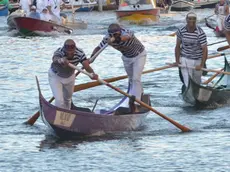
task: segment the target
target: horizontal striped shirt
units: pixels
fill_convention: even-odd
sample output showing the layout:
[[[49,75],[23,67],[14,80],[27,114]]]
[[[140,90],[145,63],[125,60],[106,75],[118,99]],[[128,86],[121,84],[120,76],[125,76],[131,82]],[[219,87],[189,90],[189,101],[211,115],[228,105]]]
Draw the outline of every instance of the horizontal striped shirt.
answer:
[[[127,57],[128,58],[132,58],[137,56],[145,50],[145,48],[143,44],[137,39],[132,31],[122,28],[121,31],[121,35],[124,36],[130,36],[130,39],[126,41],[121,41],[118,43],[113,42],[113,43],[110,44],[111,46],[121,52],[123,56]],[[100,43],[99,46],[101,48],[105,46],[108,42],[108,40],[111,38],[108,32],[106,35]]]
[[[184,27],[178,29],[177,33],[177,37],[181,42],[181,56],[186,58],[193,59],[198,59],[202,58],[203,55],[202,46],[207,45],[207,40],[206,35],[203,30],[199,27],[197,26],[194,32],[188,32],[187,27],[188,26],[184,26]]]
[[[230,14],[226,16],[224,20],[224,27],[226,31],[230,31]]]
[[[56,62],[55,61],[61,58],[66,57],[66,54],[63,47],[61,48],[59,48],[54,52],[53,59],[54,62],[52,62],[51,67],[51,68],[55,74],[56,73],[59,76],[64,78],[68,78],[69,77],[73,74],[75,70],[67,66],[68,67],[64,67],[60,64]],[[79,64],[79,62],[81,63],[85,60],[87,59],[85,54],[82,49],[78,48],[76,48],[74,55],[75,56],[71,59],[68,59],[71,64],[75,65],[75,66]]]

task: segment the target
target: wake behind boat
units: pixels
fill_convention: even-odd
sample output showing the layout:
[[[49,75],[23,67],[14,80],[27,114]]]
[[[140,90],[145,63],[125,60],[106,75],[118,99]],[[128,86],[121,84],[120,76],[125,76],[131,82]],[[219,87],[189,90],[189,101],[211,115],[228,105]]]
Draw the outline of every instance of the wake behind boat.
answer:
[[[120,107],[122,103],[127,99],[124,98],[116,105],[110,110],[100,110],[97,114],[87,108],[77,107],[72,104],[71,110],[68,110],[56,107],[45,100],[41,92],[38,80],[37,81],[38,88],[39,92],[40,112],[43,122],[53,130],[57,136],[63,139],[72,139],[77,138],[83,136],[96,135],[100,135],[108,133],[120,132],[127,131],[138,130],[142,126],[145,118],[150,110],[140,106],[138,113],[131,113],[129,108]],[[150,95],[142,95],[142,101],[150,105]]]
[[[230,80],[229,75],[225,75],[223,74],[220,78],[214,85],[215,86],[206,86],[197,84],[197,83],[190,78],[189,82],[189,86],[182,92],[182,96],[184,101],[194,106],[199,109],[210,108],[215,108],[223,106],[227,104],[230,104]],[[224,70],[227,72],[230,72],[230,67],[228,62],[225,57],[225,66]]]

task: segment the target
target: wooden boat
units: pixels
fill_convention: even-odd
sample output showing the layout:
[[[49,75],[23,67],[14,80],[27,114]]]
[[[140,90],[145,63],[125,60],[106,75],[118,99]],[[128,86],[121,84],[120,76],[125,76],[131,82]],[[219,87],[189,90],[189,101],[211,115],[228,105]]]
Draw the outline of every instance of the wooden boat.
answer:
[[[116,10],[118,9],[119,5],[119,0],[103,0],[102,5],[103,5],[102,8],[103,11]],[[93,10],[99,11],[99,5],[97,4],[94,8]]]
[[[14,18],[18,17],[22,17],[26,15],[26,14],[23,10],[19,9],[15,11],[10,14],[7,18],[7,23],[9,30],[11,30],[16,29],[16,25],[14,21]]]
[[[95,113],[87,108],[77,107],[72,104],[71,110],[62,109],[55,106],[51,104],[46,100],[44,98],[41,92],[38,80],[36,77],[39,93],[40,112],[43,121],[47,126],[51,128],[58,137],[65,139],[70,139],[77,138],[82,136],[99,135],[110,133],[127,131],[138,130],[142,126],[145,119],[149,111],[149,110],[140,106],[139,112],[131,114],[128,108],[123,108],[119,106],[127,99],[123,98],[119,103],[109,110],[101,110]],[[142,101],[150,105],[149,95],[142,95]]]
[[[193,2],[195,6],[193,7],[197,9],[210,8],[215,8],[215,7],[218,2],[218,0],[194,0]]]
[[[0,16],[7,16],[8,14],[8,5],[0,5]]]
[[[73,8],[75,12],[89,12],[93,10],[94,6],[98,5],[97,4],[97,1],[95,0],[74,0],[70,1],[70,3],[65,4],[65,9],[62,10],[65,11],[72,12]]]
[[[210,22],[205,18],[205,23],[207,27],[213,30],[214,34],[218,37],[225,37],[224,30],[219,30],[216,24],[213,24]]]
[[[126,21],[133,24],[152,24],[150,23],[159,21],[160,15],[160,8],[156,8],[156,6],[153,1],[154,0],[141,1],[135,2],[137,1],[127,0],[121,0],[120,3],[118,10],[116,12],[117,18],[119,22]]]
[[[13,19],[16,25],[17,30],[22,34],[27,36],[30,35],[41,35],[44,33],[52,32],[55,31],[64,33],[68,33],[68,34],[72,33],[73,30],[71,28],[51,22],[41,20],[27,17],[15,17]],[[85,29],[85,24],[87,28],[87,24],[85,22],[81,21],[73,23],[78,29]],[[71,24],[70,22],[69,24]]]
[[[227,104],[230,104],[230,76],[228,75],[221,75],[220,79],[213,85],[215,86],[208,86],[200,85],[195,82],[190,78],[189,82],[189,86],[182,92],[182,97],[184,101],[194,106],[199,109],[210,108],[215,108],[223,106]],[[225,58],[225,66],[224,70],[228,72],[230,72],[230,67],[228,62]]]
[[[191,11],[189,10],[193,9],[194,5],[195,4],[189,1],[183,0],[173,0],[172,5],[170,7],[170,11]]]

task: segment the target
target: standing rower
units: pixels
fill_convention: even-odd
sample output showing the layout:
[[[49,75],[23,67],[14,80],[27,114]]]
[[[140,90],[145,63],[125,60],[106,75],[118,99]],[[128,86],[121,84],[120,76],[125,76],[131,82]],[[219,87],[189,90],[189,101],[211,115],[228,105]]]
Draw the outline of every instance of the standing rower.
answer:
[[[133,32],[120,26],[119,24],[113,23],[108,28],[108,33],[100,43],[94,50],[92,54],[93,55],[94,54],[102,48],[108,43],[110,45],[114,48],[122,53],[122,59],[124,66],[125,69],[129,79],[130,87],[130,94],[135,96],[136,98],[140,100],[142,95],[143,91],[141,80],[142,71],[143,71],[146,60],[146,56],[147,56],[144,45],[136,38]]]
[[[189,77],[191,77],[195,82],[199,84],[201,83],[201,79],[202,73],[201,68],[203,68],[206,60],[207,58],[207,42],[206,35],[202,29],[198,26],[196,25],[197,15],[193,12],[189,12],[186,16],[186,20],[187,24],[181,28],[178,29],[177,33],[177,37],[175,51],[175,56],[176,64],[180,64],[184,67],[180,68],[182,76],[182,81],[185,87],[188,87],[189,81]],[[195,66],[195,69],[191,69],[194,68]]]
[[[225,16],[227,16],[229,13],[229,5],[224,1],[226,0],[220,0],[219,3],[216,4],[215,11],[214,11],[217,16],[217,24],[216,31],[222,31],[223,29],[223,23]]]

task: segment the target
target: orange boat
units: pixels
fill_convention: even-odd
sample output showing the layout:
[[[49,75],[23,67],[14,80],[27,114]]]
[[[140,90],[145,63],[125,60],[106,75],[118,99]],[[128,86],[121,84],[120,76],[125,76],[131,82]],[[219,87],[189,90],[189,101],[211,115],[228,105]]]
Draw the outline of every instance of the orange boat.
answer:
[[[117,18],[119,22],[126,21],[127,21],[132,24],[140,24],[140,25],[144,24],[144,25],[159,21],[160,15],[160,8],[156,8],[156,4],[152,1],[154,0],[121,0],[120,3],[118,10],[116,12]]]

